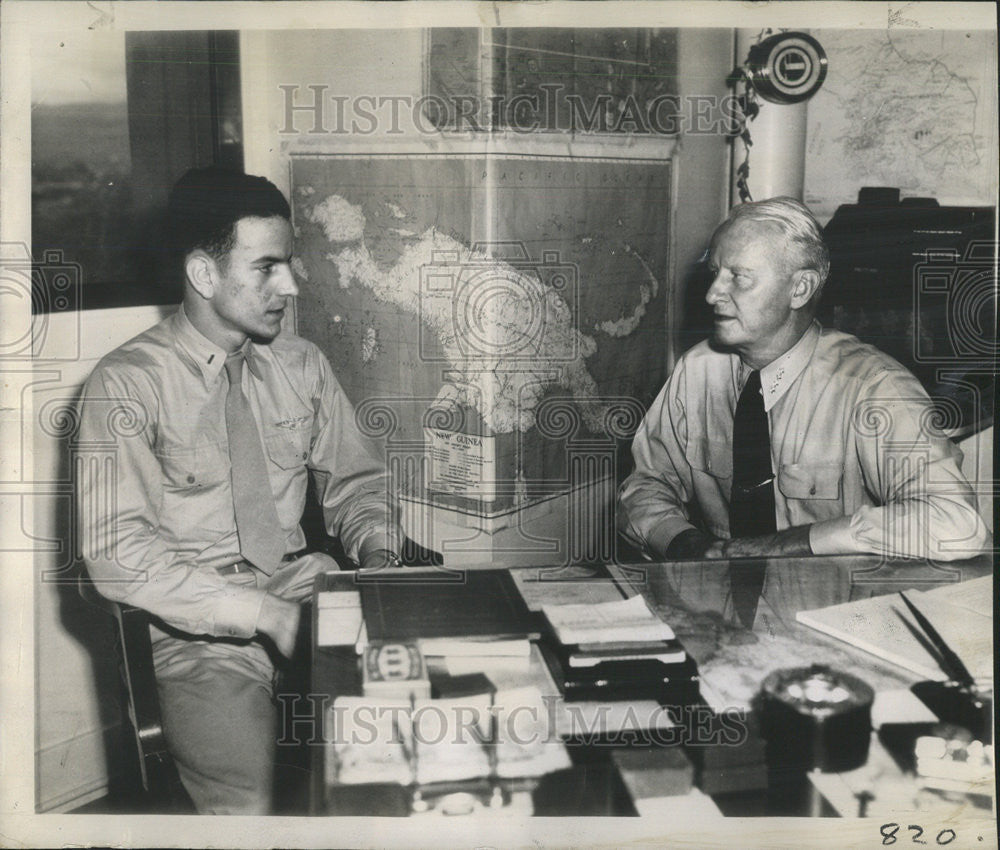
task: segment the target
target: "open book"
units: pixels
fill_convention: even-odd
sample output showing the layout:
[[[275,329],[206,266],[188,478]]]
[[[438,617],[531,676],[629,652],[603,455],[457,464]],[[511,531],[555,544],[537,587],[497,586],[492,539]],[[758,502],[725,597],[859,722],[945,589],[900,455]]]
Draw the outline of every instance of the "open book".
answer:
[[[937,653],[898,594],[891,594],[798,613],[795,619],[806,625],[908,670],[926,679],[944,682],[949,677],[938,661]],[[977,682],[987,683],[993,680],[992,576],[985,576],[978,579],[940,587],[929,591],[906,590],[906,595],[934,627],[962,661]]]

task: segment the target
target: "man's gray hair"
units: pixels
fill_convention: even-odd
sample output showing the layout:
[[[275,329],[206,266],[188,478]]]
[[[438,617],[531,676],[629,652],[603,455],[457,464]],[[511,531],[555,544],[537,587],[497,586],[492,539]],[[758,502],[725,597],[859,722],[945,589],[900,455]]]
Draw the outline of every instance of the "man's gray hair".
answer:
[[[798,251],[799,257],[795,260],[799,268],[816,270],[820,276],[820,289],[825,282],[830,268],[829,251],[825,243],[819,223],[807,207],[799,201],[790,197],[775,197],[763,201],[746,203],[734,207],[718,232],[741,220],[768,222],[776,225]]]

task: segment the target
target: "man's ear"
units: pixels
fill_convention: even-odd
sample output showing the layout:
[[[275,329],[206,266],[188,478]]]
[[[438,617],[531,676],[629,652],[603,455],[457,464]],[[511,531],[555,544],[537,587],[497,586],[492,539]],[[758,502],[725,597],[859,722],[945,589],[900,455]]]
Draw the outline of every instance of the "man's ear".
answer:
[[[217,267],[212,257],[199,249],[188,254],[185,260],[185,268],[186,278],[197,293],[206,300],[213,298],[217,276]]]
[[[791,308],[800,309],[808,305],[820,288],[820,276],[816,270],[808,269],[802,269],[794,272],[791,302]]]

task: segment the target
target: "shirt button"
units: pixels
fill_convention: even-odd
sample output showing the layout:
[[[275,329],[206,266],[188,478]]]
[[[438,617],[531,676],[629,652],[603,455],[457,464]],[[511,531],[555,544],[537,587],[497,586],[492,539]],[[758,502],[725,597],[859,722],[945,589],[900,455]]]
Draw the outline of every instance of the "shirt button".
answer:
[[[237,631],[233,628],[229,628],[227,631],[230,636],[235,636],[236,632]]]
[[[814,484],[810,489],[810,495],[815,495],[816,493],[816,487]]]
[[[307,452],[303,452],[302,454],[302,458],[303,460],[307,459]]]
[[[187,476],[187,483],[191,484],[195,482],[195,477],[192,473]]]

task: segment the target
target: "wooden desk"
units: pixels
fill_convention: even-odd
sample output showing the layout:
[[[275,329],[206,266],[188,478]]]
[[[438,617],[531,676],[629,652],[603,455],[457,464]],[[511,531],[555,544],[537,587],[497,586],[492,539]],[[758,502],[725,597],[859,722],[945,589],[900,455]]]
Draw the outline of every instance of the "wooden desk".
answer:
[[[585,568],[520,568],[511,571],[529,607],[537,610],[544,602],[599,602],[641,593],[653,609],[669,623],[697,662],[703,683],[703,696],[712,708],[741,714],[753,728],[752,700],[765,676],[773,670],[820,662],[859,675],[878,692],[908,687],[916,679],[909,673],[795,622],[796,612],[915,587],[922,589],[990,574],[992,567],[989,557],[944,566],[912,561],[887,563],[868,557],[813,557],[762,561],[713,561],[609,566],[612,578],[596,578]],[[754,801],[753,792],[763,792],[763,746],[752,731],[739,746],[696,748],[695,755],[702,760],[699,780],[733,814],[778,814],[762,797]],[[313,694],[361,693],[352,652],[320,647],[314,653]],[[762,567],[765,574],[753,628],[746,629],[735,615],[732,598],[732,572]],[[351,586],[354,575],[345,573],[322,577],[322,588]],[[322,799],[322,771],[318,763],[314,772],[314,799]],[[314,748],[319,759],[323,748]]]

